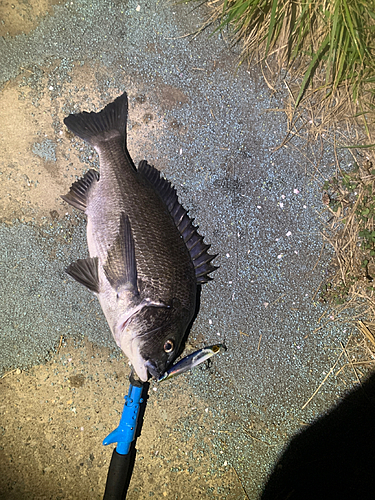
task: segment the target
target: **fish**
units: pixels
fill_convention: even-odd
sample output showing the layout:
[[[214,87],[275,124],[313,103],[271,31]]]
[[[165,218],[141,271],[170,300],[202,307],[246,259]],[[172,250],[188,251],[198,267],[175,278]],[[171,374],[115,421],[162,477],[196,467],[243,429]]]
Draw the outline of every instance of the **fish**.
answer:
[[[162,176],[159,170],[143,159],[136,168],[127,149],[127,134],[128,98],[125,92],[98,112],[83,112],[67,116],[63,121],[68,129],[95,149],[99,156],[100,172],[90,168],[79,180],[73,183],[68,193],[61,197],[64,201],[87,215],[87,242],[90,257],[71,263],[65,271],[75,280],[86,287],[97,296],[116,344],[124,352],[141,381],[145,382],[153,376],[157,381],[167,370],[179,354],[183,339],[195,313],[198,290],[201,285],[212,279],[210,275],[217,267],[211,263],[216,256],[208,253],[210,245],[206,244],[187,212],[179,202],[176,190],[169,181]]]
[[[211,357],[220,352],[227,349],[224,344],[215,344],[217,345],[209,346],[205,347],[185,357],[175,364],[164,373],[158,380],[158,382],[169,379],[178,375],[186,372],[210,359]]]

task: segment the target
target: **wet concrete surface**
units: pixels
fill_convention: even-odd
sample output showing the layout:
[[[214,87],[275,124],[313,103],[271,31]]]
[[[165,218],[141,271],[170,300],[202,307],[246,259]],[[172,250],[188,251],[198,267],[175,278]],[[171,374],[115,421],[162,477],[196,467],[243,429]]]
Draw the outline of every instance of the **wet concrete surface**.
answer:
[[[206,31],[194,39],[186,35],[200,27],[206,10],[158,2],[64,2],[31,1],[5,4],[0,43],[2,56],[0,108],[1,222],[0,231],[3,250],[0,267],[2,315],[0,345],[0,364],[4,374],[2,409],[7,412],[22,401],[40,413],[41,422],[30,430],[34,449],[46,458],[51,451],[49,470],[43,462],[34,468],[27,457],[14,451],[28,439],[12,425],[12,412],[7,416],[2,441],[5,457],[2,468],[4,498],[101,498],[111,449],[102,451],[103,428],[87,437],[102,457],[101,466],[90,473],[87,442],[80,434],[76,458],[71,447],[55,460],[64,464],[65,472],[53,468],[52,443],[60,438],[48,430],[59,390],[74,391],[74,416],[98,391],[108,393],[108,404],[101,400],[96,417],[108,426],[116,427],[119,414],[109,416],[112,399],[118,398],[118,413],[127,389],[128,366],[115,347],[99,306],[94,297],[64,274],[64,269],[71,261],[87,256],[84,218],[58,198],[90,167],[99,168],[96,154],[84,143],[67,132],[62,119],[71,112],[98,110],[125,90],[129,96],[128,148],[136,164],[145,158],[173,182],[185,207],[189,209],[218,258],[214,281],[202,287],[200,312],[190,333],[188,349],[225,341],[229,351],[215,358],[212,369],[196,371],[152,390],[145,420],[143,459],[137,459],[129,498],[165,497],[170,498],[258,498],[276,458],[293,434],[329,408],[356,382],[352,372],[343,369],[337,377],[330,377],[308,405],[304,406],[335,362],[351,332],[348,325],[321,320],[328,309],[318,301],[317,289],[328,273],[331,254],[323,245],[321,187],[336,161],[330,143],[307,146],[297,139],[275,151],[284,139],[287,127],[283,106],[286,92],[271,93],[258,69],[236,68],[236,56],[219,34]],[[87,348],[106,358],[106,370],[91,361],[80,366],[74,359],[87,356]],[[69,373],[89,378],[94,370],[101,375],[78,390],[69,382]],[[59,412],[59,429],[69,441],[75,431]],[[158,453],[170,454],[155,472],[151,464],[156,452],[154,439],[158,439]],[[121,378],[108,388],[106,382],[122,364]],[[199,473],[194,450],[191,439],[200,446]],[[169,431],[156,438],[155,429],[165,425]],[[85,462],[85,481],[75,460]],[[37,390],[30,382],[30,376],[42,380]],[[53,494],[53,479],[44,480],[49,472],[59,485]],[[65,341],[71,338],[86,339],[79,345]],[[177,438],[185,452],[170,445]],[[22,470],[26,459],[29,474],[14,473]],[[58,381],[47,381],[51,369]],[[344,154],[339,159],[345,167],[349,161]],[[62,337],[62,350],[55,354]],[[51,405],[37,404],[42,399]]]

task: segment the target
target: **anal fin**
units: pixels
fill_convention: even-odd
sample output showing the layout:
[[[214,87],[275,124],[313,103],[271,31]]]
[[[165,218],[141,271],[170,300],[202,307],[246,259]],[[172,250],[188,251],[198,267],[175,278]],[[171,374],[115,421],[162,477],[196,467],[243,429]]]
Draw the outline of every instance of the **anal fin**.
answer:
[[[85,286],[93,292],[99,293],[98,261],[98,257],[93,257],[95,258],[80,259],[73,263],[69,265],[66,271],[70,276],[78,282]]]
[[[99,173],[92,169],[87,171],[82,178],[73,183],[69,191],[66,195],[61,195],[62,199],[71,205],[80,210],[85,211],[87,207],[87,202],[90,192],[92,188],[99,180]]]

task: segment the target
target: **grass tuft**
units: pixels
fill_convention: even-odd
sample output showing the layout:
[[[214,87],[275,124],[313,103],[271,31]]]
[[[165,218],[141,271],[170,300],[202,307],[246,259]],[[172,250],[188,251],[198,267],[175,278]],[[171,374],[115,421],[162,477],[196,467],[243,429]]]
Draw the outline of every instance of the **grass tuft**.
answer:
[[[293,75],[303,75],[295,100],[295,106],[299,105],[309,85],[318,82],[319,88],[324,89],[326,98],[331,98],[340,86],[350,87],[351,99],[356,103],[365,88],[374,94],[373,88],[375,69],[374,46],[375,38],[375,2],[359,0],[322,0],[318,1],[262,0],[215,0],[207,3],[212,7],[212,16],[206,24],[219,23],[215,31],[228,32],[232,44],[241,44],[240,62],[252,60],[255,56],[258,62],[271,59],[278,64],[278,73],[285,68]]]

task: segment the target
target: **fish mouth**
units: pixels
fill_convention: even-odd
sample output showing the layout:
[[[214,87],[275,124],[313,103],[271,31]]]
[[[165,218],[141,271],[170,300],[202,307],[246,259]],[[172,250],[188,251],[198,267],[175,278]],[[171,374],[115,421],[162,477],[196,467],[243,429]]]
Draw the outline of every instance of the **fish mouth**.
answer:
[[[155,363],[150,360],[147,360],[145,364],[145,366],[150,375],[157,380],[158,380],[164,375],[165,371],[166,370],[161,370],[157,367]]]

